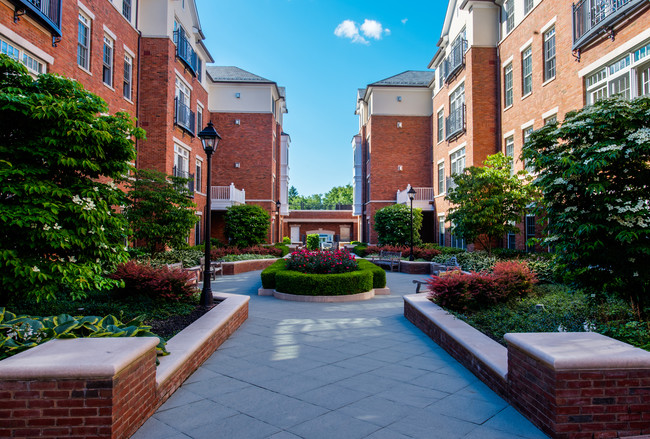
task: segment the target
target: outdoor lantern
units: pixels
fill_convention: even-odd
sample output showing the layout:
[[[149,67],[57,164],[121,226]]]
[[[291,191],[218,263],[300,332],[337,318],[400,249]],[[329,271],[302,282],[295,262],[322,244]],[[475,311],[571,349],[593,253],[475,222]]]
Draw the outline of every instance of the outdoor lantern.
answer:
[[[281,207],[281,203],[280,201],[276,201],[276,208],[277,212],[279,212]]]
[[[410,255],[409,260],[412,261],[414,260],[413,239],[413,201],[415,197],[416,192],[413,187],[409,187],[411,188],[407,192],[408,196],[410,200]]]
[[[198,136],[201,140],[204,150],[208,155],[208,159],[213,152],[215,152],[219,141],[222,139],[214,127],[212,122],[210,121],[206,127],[202,131],[198,133]]]
[[[201,306],[212,306],[214,302],[211,287],[211,263],[210,256],[211,214],[211,156],[216,150],[220,136],[210,120],[209,124],[197,135],[201,140],[203,147],[207,157],[207,191],[205,211],[204,244],[205,251],[204,258],[203,287],[200,302]]]

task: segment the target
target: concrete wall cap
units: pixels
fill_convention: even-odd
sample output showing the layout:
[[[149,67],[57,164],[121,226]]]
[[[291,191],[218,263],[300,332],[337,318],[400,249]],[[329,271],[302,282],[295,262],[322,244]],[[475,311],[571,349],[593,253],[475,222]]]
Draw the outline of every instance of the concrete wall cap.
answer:
[[[55,339],[30,349],[7,359],[0,361],[0,380],[15,379],[98,378],[111,378],[152,349],[159,343],[159,339],[152,337],[115,337],[108,338]]]
[[[510,333],[505,335],[506,342],[511,345],[556,370],[623,369],[650,369],[650,353],[622,342],[597,333],[589,332],[567,333]]]

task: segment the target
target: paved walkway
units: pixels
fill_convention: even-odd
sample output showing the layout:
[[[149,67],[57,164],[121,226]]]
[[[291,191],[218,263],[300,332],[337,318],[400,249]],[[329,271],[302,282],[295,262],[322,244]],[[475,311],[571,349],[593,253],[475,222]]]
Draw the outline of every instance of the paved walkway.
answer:
[[[251,295],[249,318],[184,384],[131,439],[244,438],[377,439],[426,438],[452,439],[457,438],[478,439],[547,438],[540,431],[404,318],[402,295],[415,292],[411,280],[420,277],[398,273],[387,273],[392,296],[380,296],[368,301],[343,304],[326,304],[289,302],[257,295],[260,271],[234,276],[224,276],[213,282],[213,291]]]

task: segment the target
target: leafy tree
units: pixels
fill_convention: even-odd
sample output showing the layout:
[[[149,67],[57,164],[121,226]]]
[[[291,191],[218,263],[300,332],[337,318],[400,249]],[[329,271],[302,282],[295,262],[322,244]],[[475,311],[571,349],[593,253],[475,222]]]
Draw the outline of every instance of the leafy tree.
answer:
[[[347,184],[346,186],[340,186],[334,187],[322,197],[323,204],[330,205],[342,204],[347,205],[353,203],[353,189],[351,184]]]
[[[291,204],[293,200],[299,196],[297,189],[296,190],[295,186],[291,186],[289,189],[288,194],[288,200],[289,204]]]
[[[463,173],[454,176],[455,187],[449,188],[446,199],[455,205],[449,211],[448,219],[453,225],[452,233],[456,236],[471,242],[478,244],[490,253],[493,240],[501,238],[508,233],[518,233],[519,229],[514,225],[525,215],[527,207],[534,201],[534,194],[533,187],[528,184],[530,179],[524,170],[511,175],[512,159],[500,153],[488,157],[484,163],[485,167],[477,167],[473,166],[465,169]]]
[[[126,180],[128,191],[129,204],[125,210],[125,215],[129,222],[133,231],[133,236],[139,243],[143,243],[148,252],[152,254],[160,251],[164,251],[166,247],[178,248],[186,245],[186,238],[199,219],[195,212],[195,205],[189,197],[188,186],[188,179],[179,177],[173,177],[154,170],[138,170],[134,174],[132,179]]]
[[[410,245],[411,222],[411,207],[403,204],[396,204],[382,208],[375,213],[374,222],[374,228],[378,235],[378,240],[380,245]],[[423,217],[421,209],[413,208],[413,242],[415,246],[421,243],[420,230],[422,225]]]
[[[533,183],[543,193],[543,203],[537,211],[546,217],[546,237],[542,244],[554,247],[559,260],[578,283],[594,292],[614,291],[642,306],[649,306],[650,264],[650,120],[650,98],[628,101],[617,99],[600,101],[579,111],[568,113],[562,125],[547,125],[532,134],[523,151],[523,157],[531,162],[538,176]]]
[[[127,113],[108,114],[108,107],[102,99],[85,90],[78,82],[54,75],[44,74],[33,80],[24,66],[5,56],[0,55],[0,192],[0,303],[6,303],[12,296],[29,295],[38,300],[54,298],[57,293],[68,294],[77,298],[85,296],[88,291],[108,289],[117,282],[104,277],[105,271],[126,260],[128,255],[124,247],[127,225],[125,218],[115,213],[114,207],[125,203],[123,192],[111,182],[130,171],[129,163],[136,157],[132,137],[142,137],[143,131],[136,128]]]
[[[267,240],[267,236],[270,225],[270,217],[268,212],[258,205],[236,205],[228,208],[225,219],[226,221],[226,232],[230,244],[239,247],[247,247],[263,243]]]

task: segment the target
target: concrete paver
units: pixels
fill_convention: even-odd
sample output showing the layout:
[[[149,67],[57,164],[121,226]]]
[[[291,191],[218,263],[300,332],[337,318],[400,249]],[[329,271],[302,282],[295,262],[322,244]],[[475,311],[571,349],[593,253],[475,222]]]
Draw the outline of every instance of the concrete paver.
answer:
[[[267,296],[257,296],[260,271],[234,276],[224,276],[212,282],[213,291],[250,295],[249,318],[131,438],[135,439],[164,438],[273,438],[277,439],[358,438],[382,439],[418,438],[465,439],[516,438],[538,439],[547,437],[491,390],[403,317],[403,295],[414,293],[412,279],[423,277],[397,273],[386,273],[391,296],[377,296],[369,301],[346,303],[308,303],[283,301]]]

